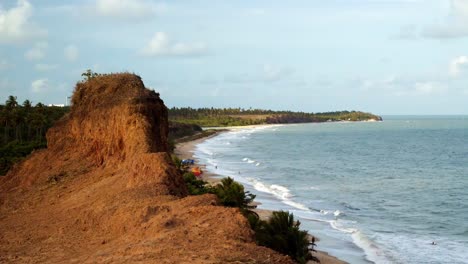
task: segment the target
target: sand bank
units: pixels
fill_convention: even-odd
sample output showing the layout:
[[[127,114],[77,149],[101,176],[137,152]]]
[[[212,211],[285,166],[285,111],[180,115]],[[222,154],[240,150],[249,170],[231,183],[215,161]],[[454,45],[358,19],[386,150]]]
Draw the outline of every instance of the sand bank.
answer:
[[[177,144],[174,153],[181,159],[194,159],[195,146],[201,143],[209,138],[213,137],[222,132],[227,130],[223,130],[218,133],[208,136],[210,137],[201,138],[191,141],[180,143]],[[326,252],[321,251],[317,251],[312,254],[319,259],[321,264],[345,264],[346,262],[340,260],[330,255]],[[202,175],[202,179],[212,184],[219,182],[222,176],[204,170],[204,172]],[[268,219],[271,215],[272,211],[268,210],[260,209],[254,209],[258,214],[262,220]],[[203,169],[205,165],[200,163],[196,160],[198,166]],[[233,129],[239,129],[243,127],[237,127]],[[311,261],[308,263],[316,263]]]

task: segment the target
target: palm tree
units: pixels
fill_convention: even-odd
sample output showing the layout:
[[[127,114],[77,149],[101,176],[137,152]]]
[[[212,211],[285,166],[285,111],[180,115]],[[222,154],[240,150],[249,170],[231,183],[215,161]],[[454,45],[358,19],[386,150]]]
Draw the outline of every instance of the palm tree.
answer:
[[[244,186],[234,181],[232,178],[228,177],[221,180],[221,183],[217,185],[216,189],[217,195],[220,199],[222,204],[226,206],[233,207],[238,207],[242,210],[252,209],[256,207],[251,205],[250,204],[256,196],[244,191]]]
[[[24,107],[28,110],[32,107],[32,103],[31,101],[27,99],[27,101],[26,99],[23,103],[23,107]]]
[[[6,108],[9,109],[16,108],[18,106],[17,97],[12,95],[10,95],[7,100],[5,104]]]
[[[260,245],[266,246],[284,254],[287,254],[300,263],[306,263],[308,260],[313,258],[309,251],[309,246],[310,244],[307,231],[299,230],[300,222],[295,220],[293,215],[288,212],[280,211],[274,211],[268,222],[264,223],[257,228],[256,235],[258,241]]]

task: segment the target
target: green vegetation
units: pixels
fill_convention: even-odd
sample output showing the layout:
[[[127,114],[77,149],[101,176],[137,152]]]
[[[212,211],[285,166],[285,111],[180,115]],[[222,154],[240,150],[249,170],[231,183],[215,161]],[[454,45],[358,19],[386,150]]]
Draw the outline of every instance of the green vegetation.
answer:
[[[183,174],[183,176],[184,180],[188,189],[190,195],[199,195],[209,193],[216,193],[216,189],[215,188],[208,185],[207,182],[197,178],[192,172],[187,172]]]
[[[47,144],[45,136],[48,129],[60,118],[69,111],[69,107],[48,107],[38,102],[34,107],[31,101],[25,100],[22,105],[18,104],[16,96],[9,96],[4,105],[0,105],[0,131],[1,135],[0,142],[0,175],[4,175],[14,163],[20,160],[36,149],[44,148]]]
[[[253,194],[244,191],[244,186],[241,184],[233,180],[233,179],[229,177],[222,179],[220,184],[216,185],[215,192],[218,197],[220,201],[224,206],[240,208],[242,212],[246,212],[251,209],[255,208],[257,207],[251,205],[256,196]]]
[[[368,113],[356,111],[343,111],[319,113],[312,113],[285,111],[278,111],[254,109],[228,108],[219,109],[213,108],[201,108],[197,109],[189,108],[178,108],[174,107],[169,110],[169,120],[176,122],[190,124],[196,124],[205,127],[241,126],[246,125],[269,124],[301,123],[314,122],[341,121],[363,121],[372,119],[381,121],[381,117]]]
[[[101,76],[103,75],[92,71],[91,69],[88,69],[83,73],[80,75],[84,78],[83,81],[87,81],[96,77]]]
[[[255,233],[256,239],[258,244],[272,249],[279,252],[290,256],[299,263],[305,263],[309,260],[313,259],[316,260],[310,253],[310,246],[316,245],[314,243],[309,241],[307,231],[299,230],[300,222],[294,219],[294,217],[292,213],[281,211],[275,211],[270,218],[266,221],[261,220],[252,216],[248,218]]]
[[[201,127],[195,124],[186,124],[175,122],[169,121],[169,136],[168,140],[170,152],[171,150],[172,152],[175,148],[175,144],[179,142],[183,142],[182,139],[186,139],[187,141],[192,140],[193,135],[203,134],[204,132]],[[201,136],[204,137],[204,135]]]
[[[222,179],[220,183],[215,186],[210,186],[204,181],[195,177],[193,173],[186,171],[183,175],[184,180],[191,195],[199,195],[209,193],[216,194],[222,205],[229,207],[235,207],[240,209],[249,222],[251,227],[255,232],[255,236],[257,244],[268,247],[280,253],[288,255],[300,264],[305,263],[309,260],[318,260],[312,256],[310,251],[314,251],[313,248],[315,240],[309,241],[309,236],[307,231],[300,230],[300,222],[294,219],[294,215],[283,211],[273,212],[268,221],[261,220],[257,214],[251,210],[257,207],[251,204],[256,196],[244,191],[243,185],[235,181],[230,177]]]

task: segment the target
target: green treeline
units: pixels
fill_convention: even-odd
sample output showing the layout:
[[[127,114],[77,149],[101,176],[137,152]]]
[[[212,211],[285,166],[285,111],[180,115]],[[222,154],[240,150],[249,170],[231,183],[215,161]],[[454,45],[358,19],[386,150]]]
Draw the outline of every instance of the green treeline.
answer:
[[[34,107],[31,101],[25,100],[22,104],[18,104],[16,96],[9,96],[4,105],[0,105],[0,175],[4,175],[13,164],[36,149],[46,147],[47,142],[45,136],[48,129],[53,125],[56,120],[60,119],[63,115],[69,111],[68,107],[48,107],[38,102]]]
[[[169,137],[171,145],[179,138],[190,136],[202,132],[200,127],[243,126],[248,125],[316,122],[339,121],[357,121],[373,119],[382,120],[379,116],[368,113],[353,111],[344,111],[320,113],[310,113],[286,111],[278,111],[255,109],[229,108],[192,108],[188,107],[180,108],[172,107],[169,111]],[[41,103],[33,105],[30,100],[26,100],[21,104],[17,101],[17,97],[10,95],[4,105],[0,105],[0,175],[4,175],[13,164],[36,149],[43,148],[47,145],[45,135],[48,129],[59,119],[69,111],[69,107],[46,106]],[[85,77],[92,78],[94,75],[88,73]]]
[[[285,111],[278,111],[255,109],[229,108],[200,108],[196,109],[188,107],[182,108],[172,107],[169,111],[169,119],[176,122],[192,124],[196,124],[204,127],[253,125],[264,124],[306,123],[311,122],[349,121],[382,120],[381,117],[368,113],[356,111],[342,111],[319,113],[312,113]]]

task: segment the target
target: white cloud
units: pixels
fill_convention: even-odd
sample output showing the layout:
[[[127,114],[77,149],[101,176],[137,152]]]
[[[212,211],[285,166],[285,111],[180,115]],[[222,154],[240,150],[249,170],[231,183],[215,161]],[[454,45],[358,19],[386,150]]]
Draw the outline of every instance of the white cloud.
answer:
[[[29,60],[40,60],[44,58],[45,56],[45,50],[48,46],[48,43],[46,42],[38,42],[29,50],[24,54],[25,58]]]
[[[96,2],[95,9],[98,15],[107,17],[120,18],[127,18],[138,19],[147,18],[164,12],[167,10],[167,6],[164,4],[156,4],[146,0],[97,0]]]
[[[35,68],[38,71],[45,72],[53,70],[57,68],[59,66],[55,64],[37,64],[36,63]]]
[[[207,47],[204,43],[200,42],[192,43],[174,43],[165,32],[157,32],[149,42],[142,50],[142,54],[146,56],[185,56],[202,55],[207,52]]]
[[[458,76],[463,69],[468,69],[468,56],[460,56],[456,58],[450,63],[449,72],[452,76]]]
[[[38,93],[47,92],[45,91],[49,90],[49,81],[46,77],[45,79],[41,79],[35,80],[31,83],[31,88],[33,93]]]
[[[3,10],[0,5],[0,43],[12,43],[24,41],[32,38],[45,35],[46,31],[38,27],[31,22],[30,19],[33,13],[33,8],[31,4],[26,0],[18,0],[16,6],[8,10]]]
[[[79,56],[79,52],[77,47],[74,45],[68,45],[64,50],[64,55],[67,60],[71,62],[73,62],[77,60]]]
[[[468,37],[468,0],[451,0],[451,7],[450,13],[446,20],[442,23],[437,24],[427,27],[423,32],[423,36],[430,38],[453,38]]]

